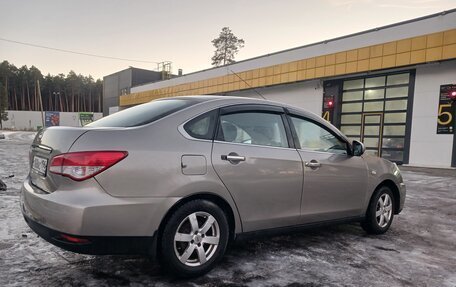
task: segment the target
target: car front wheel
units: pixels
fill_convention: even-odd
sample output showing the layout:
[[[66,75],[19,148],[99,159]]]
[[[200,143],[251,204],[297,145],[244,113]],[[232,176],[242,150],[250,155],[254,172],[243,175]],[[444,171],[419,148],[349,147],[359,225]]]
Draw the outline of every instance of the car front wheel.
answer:
[[[194,200],[183,205],[172,214],[167,223],[163,231],[161,242],[161,258],[166,268],[173,276],[182,277],[193,277],[202,275],[210,271],[219,260],[223,257],[228,241],[229,233],[228,224],[225,213],[215,204],[206,200]]]
[[[386,232],[389,228],[393,220],[394,214],[394,199],[393,195],[391,191],[388,187],[384,186],[376,191],[372,197],[364,220],[361,225],[366,232],[370,234],[382,234]]]

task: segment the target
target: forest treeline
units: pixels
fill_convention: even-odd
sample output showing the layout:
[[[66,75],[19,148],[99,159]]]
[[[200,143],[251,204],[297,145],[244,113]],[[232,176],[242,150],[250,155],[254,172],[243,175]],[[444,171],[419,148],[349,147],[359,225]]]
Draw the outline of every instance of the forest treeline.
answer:
[[[71,70],[67,75],[62,74],[54,75],[43,75],[39,69],[34,66],[29,68],[25,65],[19,68],[7,61],[3,61],[0,65],[0,82],[3,88],[2,93],[7,92],[8,110],[16,110],[39,111],[41,108],[38,90],[38,80],[42,99],[43,111],[50,111],[73,112],[101,112],[102,108],[102,91],[103,87],[102,80],[95,80],[90,76],[86,77]]]

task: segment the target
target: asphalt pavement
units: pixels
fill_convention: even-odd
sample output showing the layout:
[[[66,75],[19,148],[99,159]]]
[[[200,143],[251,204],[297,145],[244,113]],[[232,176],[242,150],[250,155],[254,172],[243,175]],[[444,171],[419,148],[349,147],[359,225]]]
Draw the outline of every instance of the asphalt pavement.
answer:
[[[19,192],[21,183],[28,173],[28,150],[34,134],[29,132],[3,132],[7,138],[0,140],[0,177],[15,176],[3,180],[8,186],[7,191],[0,191],[0,286],[197,286],[452,286],[456,286],[456,171],[405,167],[401,168],[408,190],[405,207],[402,213],[395,217],[391,228],[386,234],[379,236],[367,235],[356,223],[321,228],[280,236],[240,242],[230,247],[223,261],[210,273],[200,278],[189,280],[177,280],[163,273],[158,265],[146,258],[135,256],[87,256],[64,251],[44,241],[28,228],[22,217],[19,206]]]

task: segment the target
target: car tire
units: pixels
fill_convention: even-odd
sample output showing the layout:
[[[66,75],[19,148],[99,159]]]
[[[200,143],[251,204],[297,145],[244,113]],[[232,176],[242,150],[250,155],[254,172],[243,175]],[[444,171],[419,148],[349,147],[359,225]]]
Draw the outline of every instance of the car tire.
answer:
[[[210,271],[223,256],[227,247],[229,235],[229,228],[227,218],[223,210],[218,206],[212,202],[207,200],[194,200],[184,204],[173,213],[168,220],[163,230],[161,238],[161,248],[160,253],[161,261],[166,271],[171,275],[175,277],[187,278],[200,276]]]
[[[392,191],[386,186],[382,186],[372,196],[366,213],[365,218],[361,224],[362,228],[369,234],[382,234],[386,232],[389,228],[393,220],[394,216],[394,197]]]

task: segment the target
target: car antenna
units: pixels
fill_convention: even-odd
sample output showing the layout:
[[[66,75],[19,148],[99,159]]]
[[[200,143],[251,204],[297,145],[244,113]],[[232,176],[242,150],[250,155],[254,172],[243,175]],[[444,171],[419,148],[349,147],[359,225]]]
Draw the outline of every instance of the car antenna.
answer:
[[[226,65],[226,69],[236,76],[242,81],[257,94],[262,98],[266,100],[266,98],[256,89],[251,86],[251,85],[235,72],[232,70],[227,66]]]

